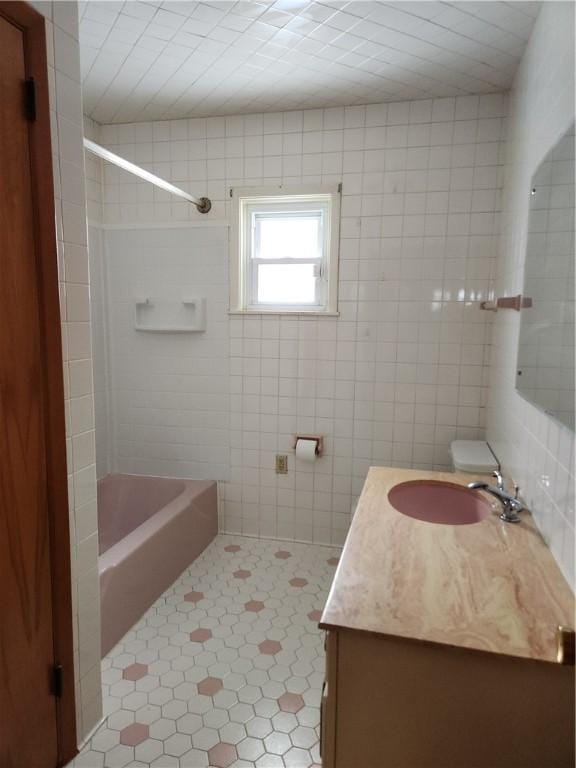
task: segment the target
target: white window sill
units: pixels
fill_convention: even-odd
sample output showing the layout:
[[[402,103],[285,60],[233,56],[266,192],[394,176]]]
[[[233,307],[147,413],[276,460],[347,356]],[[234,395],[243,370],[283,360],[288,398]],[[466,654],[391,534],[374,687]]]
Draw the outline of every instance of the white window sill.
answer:
[[[244,310],[229,310],[228,315],[282,315],[305,316],[338,317],[340,313],[320,310],[291,310],[273,309],[269,310],[259,309],[248,309]]]

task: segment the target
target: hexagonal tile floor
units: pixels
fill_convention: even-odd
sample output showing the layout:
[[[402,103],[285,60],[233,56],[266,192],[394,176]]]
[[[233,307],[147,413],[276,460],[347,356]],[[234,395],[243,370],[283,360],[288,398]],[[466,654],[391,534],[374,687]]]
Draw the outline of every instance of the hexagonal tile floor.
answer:
[[[261,540],[220,534],[201,556],[174,583],[102,662],[105,721],[69,768],[205,768],[311,768],[319,765],[319,709],[324,670],[323,636],[317,625],[338,561],[339,551],[322,546]]]

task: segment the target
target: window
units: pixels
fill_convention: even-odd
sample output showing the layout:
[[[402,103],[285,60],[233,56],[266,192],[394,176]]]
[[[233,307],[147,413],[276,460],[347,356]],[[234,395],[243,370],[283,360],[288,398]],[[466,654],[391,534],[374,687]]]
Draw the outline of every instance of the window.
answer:
[[[276,189],[232,191],[234,210],[231,261],[231,311],[251,312],[336,314],[337,305],[337,264],[340,196],[337,189],[318,191]]]

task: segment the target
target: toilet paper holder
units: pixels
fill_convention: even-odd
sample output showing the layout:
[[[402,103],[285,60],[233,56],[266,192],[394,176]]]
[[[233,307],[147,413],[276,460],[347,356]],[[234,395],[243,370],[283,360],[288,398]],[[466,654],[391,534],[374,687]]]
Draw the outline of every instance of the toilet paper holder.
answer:
[[[322,456],[324,447],[324,443],[323,436],[315,435],[309,435],[297,434],[293,436],[293,448],[295,451],[298,440],[311,440],[316,441],[315,455],[318,457]]]

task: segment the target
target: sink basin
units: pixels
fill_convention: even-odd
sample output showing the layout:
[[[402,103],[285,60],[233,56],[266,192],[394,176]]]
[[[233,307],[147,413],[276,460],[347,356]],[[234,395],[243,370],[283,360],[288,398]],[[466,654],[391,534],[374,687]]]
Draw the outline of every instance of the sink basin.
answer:
[[[428,480],[416,480],[398,484],[391,489],[388,494],[388,500],[395,509],[405,515],[426,522],[449,525],[466,525],[480,522],[493,512],[491,504],[476,491],[468,489],[463,486],[447,482]]]

